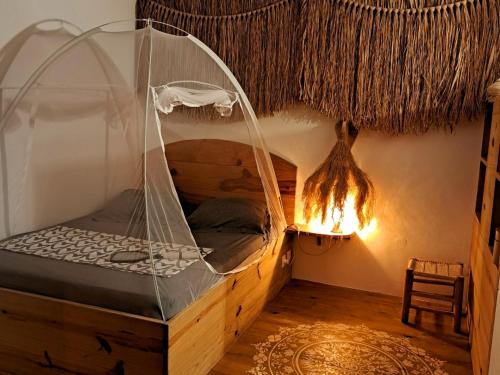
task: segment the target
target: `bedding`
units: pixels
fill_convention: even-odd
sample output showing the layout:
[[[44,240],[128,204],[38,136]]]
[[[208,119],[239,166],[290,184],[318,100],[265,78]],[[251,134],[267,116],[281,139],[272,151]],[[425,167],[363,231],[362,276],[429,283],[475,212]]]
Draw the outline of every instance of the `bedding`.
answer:
[[[203,202],[199,206],[187,219],[190,227],[195,230],[209,230],[237,232],[243,233],[264,234],[268,232],[270,227],[270,220],[265,203],[246,199],[234,198],[226,198],[224,199],[210,199]]]
[[[122,263],[120,262],[129,263],[133,263],[142,261],[146,260],[151,256],[147,250],[119,250],[111,254],[110,258],[109,258],[111,262]]]
[[[136,250],[142,249],[146,225],[139,215],[131,224],[121,209],[128,206],[138,196],[132,191],[126,191],[114,202],[93,214],[43,230],[17,236],[0,242],[0,287],[4,287],[73,301],[156,318],[162,317],[158,304],[147,260],[136,262],[111,262],[111,255],[126,248]],[[161,254],[165,259],[156,263],[162,266],[156,267],[158,288],[161,292],[163,316],[168,319],[176,314],[192,301],[192,296],[202,292],[207,286],[207,278],[216,280],[203,262],[196,256],[197,250],[193,248],[171,245]],[[199,229],[192,232],[198,246],[202,247],[203,258],[218,272],[226,272],[233,269],[249,256],[266,245],[266,237],[262,234],[243,233],[236,231],[215,231]],[[52,252],[45,252],[43,241],[54,243]],[[109,248],[102,252],[104,242]]]
[[[145,240],[120,235],[73,228],[62,225],[58,225],[50,228],[23,235],[4,241],[0,241],[0,249],[70,262],[91,264],[96,266],[147,275],[151,275],[153,271],[150,258],[134,262],[114,262],[110,260],[115,252],[136,251],[148,251],[149,246],[155,255],[154,266],[155,276],[169,277],[178,273],[199,260],[199,256],[205,256],[213,251],[213,249],[183,245],[155,242],[149,244]]]
[[[140,222],[144,222],[145,210],[144,195],[141,190],[133,189],[127,189],[109,202],[100,210],[91,215],[92,220],[96,222],[112,222],[119,223]]]

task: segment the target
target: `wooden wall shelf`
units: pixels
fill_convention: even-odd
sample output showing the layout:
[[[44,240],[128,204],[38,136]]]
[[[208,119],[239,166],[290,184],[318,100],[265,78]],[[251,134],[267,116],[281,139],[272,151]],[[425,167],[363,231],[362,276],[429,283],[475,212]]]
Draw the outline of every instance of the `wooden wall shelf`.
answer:
[[[287,227],[286,232],[287,234],[291,234],[297,237],[304,235],[307,236],[312,236],[316,237],[317,246],[321,246],[323,240],[332,241],[345,240],[349,240],[357,234],[353,233],[351,234],[347,234],[328,232],[324,232],[316,230],[305,224],[294,224]]]
[[[316,230],[305,224],[294,224],[287,227],[286,232],[288,233],[302,235],[311,235],[325,238],[334,239],[349,239],[353,237],[355,233],[348,234],[329,232],[325,232]]]

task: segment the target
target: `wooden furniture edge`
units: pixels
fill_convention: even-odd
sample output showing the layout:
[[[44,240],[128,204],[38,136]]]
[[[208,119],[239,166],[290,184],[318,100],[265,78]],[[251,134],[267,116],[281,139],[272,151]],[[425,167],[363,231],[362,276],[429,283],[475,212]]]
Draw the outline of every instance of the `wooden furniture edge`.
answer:
[[[490,297],[498,295],[499,279],[499,272],[491,261],[491,255],[487,241],[481,234],[481,226],[476,217],[474,217],[471,249],[470,268],[471,278],[473,282],[472,289],[472,295],[469,295],[469,312],[469,325],[471,348],[471,355],[473,370],[474,374],[488,374],[488,369],[491,356],[492,333],[496,307],[496,299]]]
[[[168,364],[167,355],[168,325],[163,321],[127,313],[4,288],[0,288],[0,371],[18,374],[35,374],[56,373],[67,374],[90,373],[94,374],[121,373],[131,374],[144,372],[151,373],[166,374]]]
[[[283,233],[278,240],[276,252],[268,251],[260,262],[237,274],[227,276],[220,284],[169,321],[169,375],[194,374],[207,374],[223,356],[230,346],[251,324],[263,310],[267,302],[276,296],[281,289],[291,279],[291,265],[284,265],[282,261],[283,257],[288,251],[292,251],[291,236]]]
[[[291,278],[291,265],[282,263],[287,252],[292,251],[291,236],[284,233],[277,239],[274,249],[270,247],[260,262],[239,273],[226,276],[221,282],[180,313],[168,321],[164,321],[109,309],[4,288],[0,288],[0,371],[13,371],[17,374],[50,373],[55,370],[63,374],[86,373],[101,374],[125,371],[129,374],[141,373],[156,374],[170,374],[206,374],[222,357],[232,343],[244,332],[263,310],[267,302],[274,297]]]
[[[261,261],[240,273],[227,276],[222,282],[169,321],[169,373],[174,375],[195,374],[206,374],[223,356],[229,347],[256,318],[264,308],[267,301],[274,297],[291,278],[291,266],[282,259],[291,259],[292,243],[292,235],[283,232],[277,240],[275,250],[267,252]],[[205,199],[226,197],[235,195],[265,202],[265,197],[255,161],[254,150],[250,145],[227,140],[203,139],[201,140],[184,140],[166,144],[165,151],[171,174],[180,196],[192,203],[199,203]],[[276,155],[270,153],[287,221],[290,225],[294,221],[297,166]],[[221,168],[225,169],[224,173],[220,173]]]

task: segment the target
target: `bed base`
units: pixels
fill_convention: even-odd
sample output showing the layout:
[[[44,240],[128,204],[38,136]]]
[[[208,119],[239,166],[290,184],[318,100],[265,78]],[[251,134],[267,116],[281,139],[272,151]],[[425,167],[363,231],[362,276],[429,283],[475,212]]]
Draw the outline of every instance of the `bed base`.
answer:
[[[289,234],[281,234],[274,251],[268,251],[259,263],[239,273],[227,277],[192,304],[167,322],[42,296],[0,288],[0,374],[139,374],[143,375],[168,374],[174,375],[205,374],[221,359],[228,348],[257,317],[267,302],[275,296],[291,277],[291,265],[283,263],[283,255],[292,251]],[[254,151],[251,146],[237,142],[205,139],[180,141],[164,146],[177,190],[187,199],[197,203],[210,198],[239,197],[266,202],[255,161]],[[276,155],[271,155],[286,217],[289,224],[293,223],[297,167]]]
[[[166,345],[168,338],[168,325],[162,321],[62,300],[6,289],[0,289],[0,373],[19,374],[140,374],[155,374],[166,373],[167,363],[167,354]]]
[[[0,374],[7,374],[174,374],[206,374],[222,357],[228,348],[261,312],[267,301],[274,297],[289,280],[291,275],[291,266],[283,264],[282,256],[291,249],[289,238],[282,234],[274,254],[270,250],[259,263],[238,274],[229,276],[190,306],[167,322],[159,320],[22,292],[0,288]]]

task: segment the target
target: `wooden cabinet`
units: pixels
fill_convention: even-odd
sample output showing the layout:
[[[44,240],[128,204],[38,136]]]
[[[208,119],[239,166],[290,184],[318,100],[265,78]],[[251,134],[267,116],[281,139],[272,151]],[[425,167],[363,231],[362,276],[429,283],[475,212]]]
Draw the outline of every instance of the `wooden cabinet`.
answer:
[[[489,90],[491,101],[488,105],[485,117],[479,174],[475,216],[473,226],[470,260],[471,269],[468,302],[468,318],[472,356],[473,372],[478,375],[500,375],[500,369],[500,323],[497,318],[500,314],[499,297],[499,265],[498,258],[500,247],[500,169],[499,159],[500,133],[500,81],[497,81]]]

